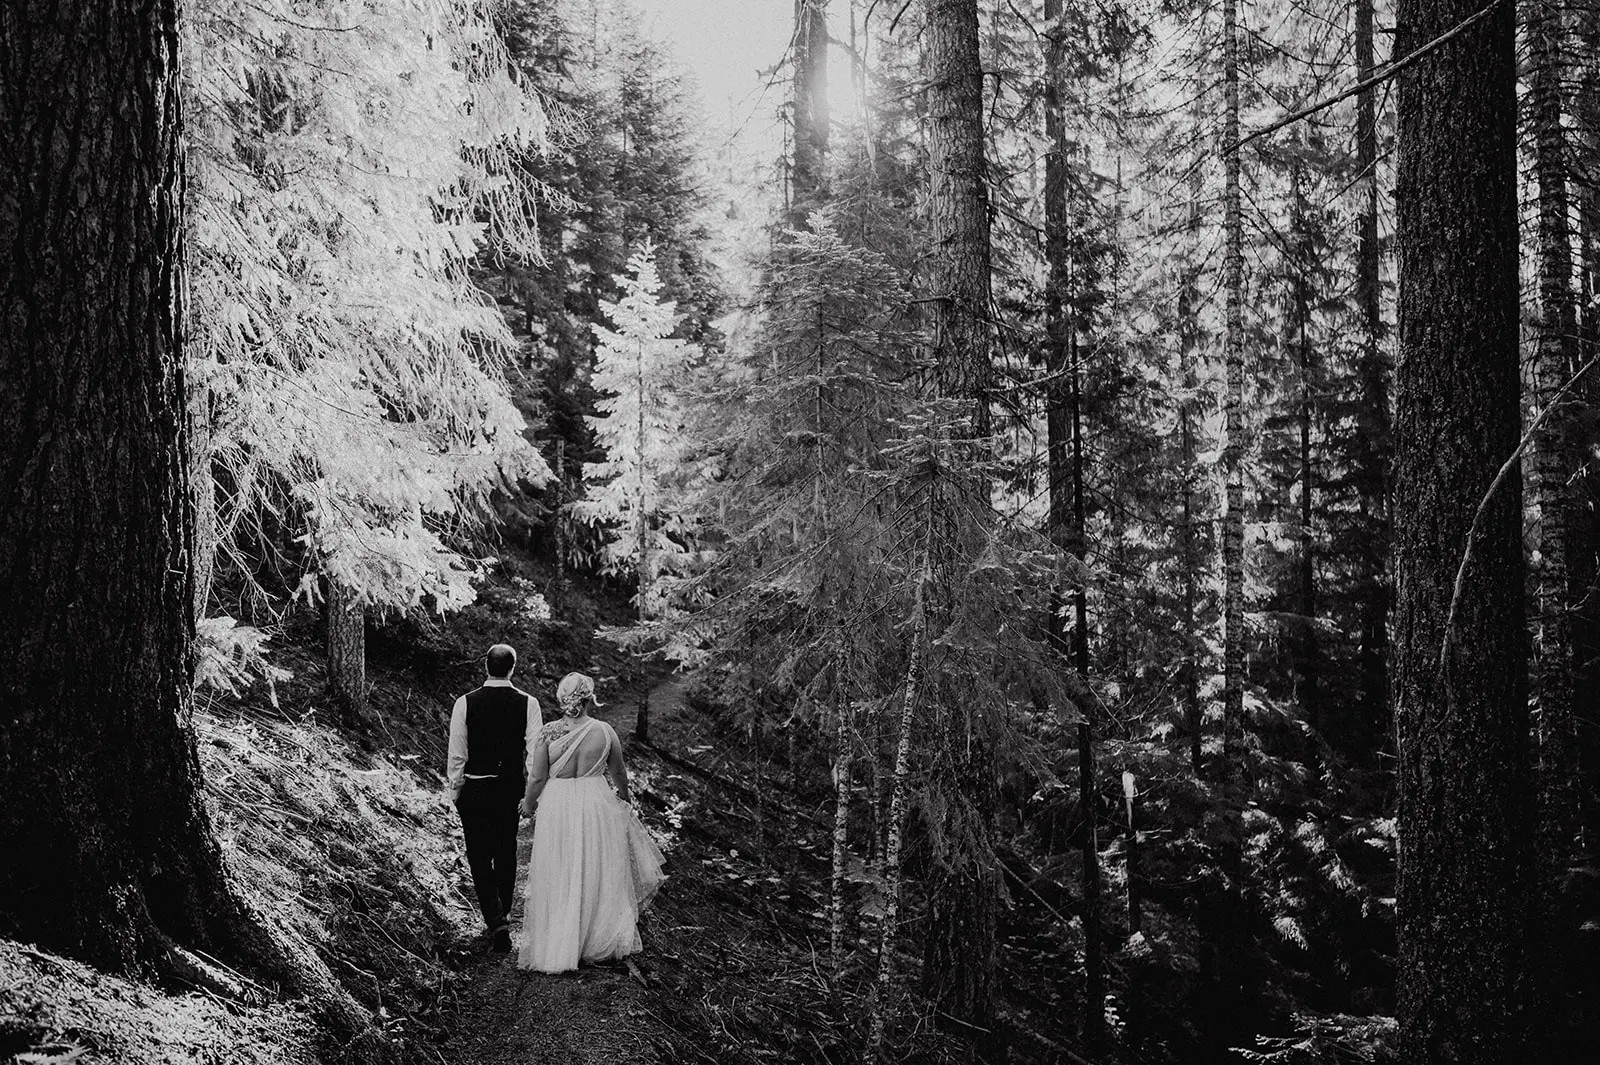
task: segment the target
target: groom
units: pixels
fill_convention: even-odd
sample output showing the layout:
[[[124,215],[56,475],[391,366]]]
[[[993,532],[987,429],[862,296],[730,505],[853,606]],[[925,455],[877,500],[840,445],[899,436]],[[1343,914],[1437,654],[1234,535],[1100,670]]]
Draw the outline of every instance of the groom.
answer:
[[[516,652],[508,645],[496,644],[487,651],[485,683],[455,701],[450,718],[447,772],[448,788],[462,823],[468,863],[478,901],[496,951],[508,952],[511,948],[509,917],[514,893],[519,801],[523,793],[528,758],[543,723],[537,699],[512,685],[509,678],[516,665]]]

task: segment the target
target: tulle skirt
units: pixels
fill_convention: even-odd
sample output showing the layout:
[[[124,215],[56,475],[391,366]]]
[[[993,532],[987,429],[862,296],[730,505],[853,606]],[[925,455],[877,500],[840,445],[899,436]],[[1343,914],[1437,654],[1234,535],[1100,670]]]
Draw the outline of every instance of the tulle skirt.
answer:
[[[537,806],[534,836],[526,880],[524,917],[518,963],[523,968],[550,973],[574,970],[580,963],[622,958],[642,950],[636,920],[661,883],[663,856],[631,808],[618,798],[605,778],[599,775],[576,778],[553,778],[547,783]]]

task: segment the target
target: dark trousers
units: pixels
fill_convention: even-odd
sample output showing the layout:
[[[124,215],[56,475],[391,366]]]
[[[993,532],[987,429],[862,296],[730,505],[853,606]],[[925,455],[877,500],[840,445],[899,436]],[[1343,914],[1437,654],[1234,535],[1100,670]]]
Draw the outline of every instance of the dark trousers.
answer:
[[[515,887],[517,837],[519,822],[517,806],[523,792],[523,781],[519,778],[498,777],[486,779],[466,779],[455,803],[462,822],[468,864],[481,911],[488,927],[493,929],[509,918]]]

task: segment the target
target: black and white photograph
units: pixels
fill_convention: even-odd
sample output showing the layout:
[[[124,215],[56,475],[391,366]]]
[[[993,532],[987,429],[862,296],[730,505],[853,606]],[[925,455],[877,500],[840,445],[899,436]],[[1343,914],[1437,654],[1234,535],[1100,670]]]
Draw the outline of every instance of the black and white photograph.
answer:
[[[0,1065],[1582,1065],[1600,1048],[1600,0],[5,0],[0,6]]]

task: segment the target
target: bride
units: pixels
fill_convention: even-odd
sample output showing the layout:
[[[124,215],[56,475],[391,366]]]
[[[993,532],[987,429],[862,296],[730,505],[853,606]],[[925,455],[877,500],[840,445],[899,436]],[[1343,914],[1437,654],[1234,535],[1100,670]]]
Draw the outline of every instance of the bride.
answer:
[[[662,880],[662,855],[632,810],[627,774],[616,732],[609,724],[588,715],[596,703],[592,678],[574,672],[562,679],[556,695],[564,716],[545,725],[535,742],[522,811],[527,816],[538,810],[526,883],[522,941],[517,965],[549,974],[575,969],[581,963],[626,957],[642,949],[636,921]]]

